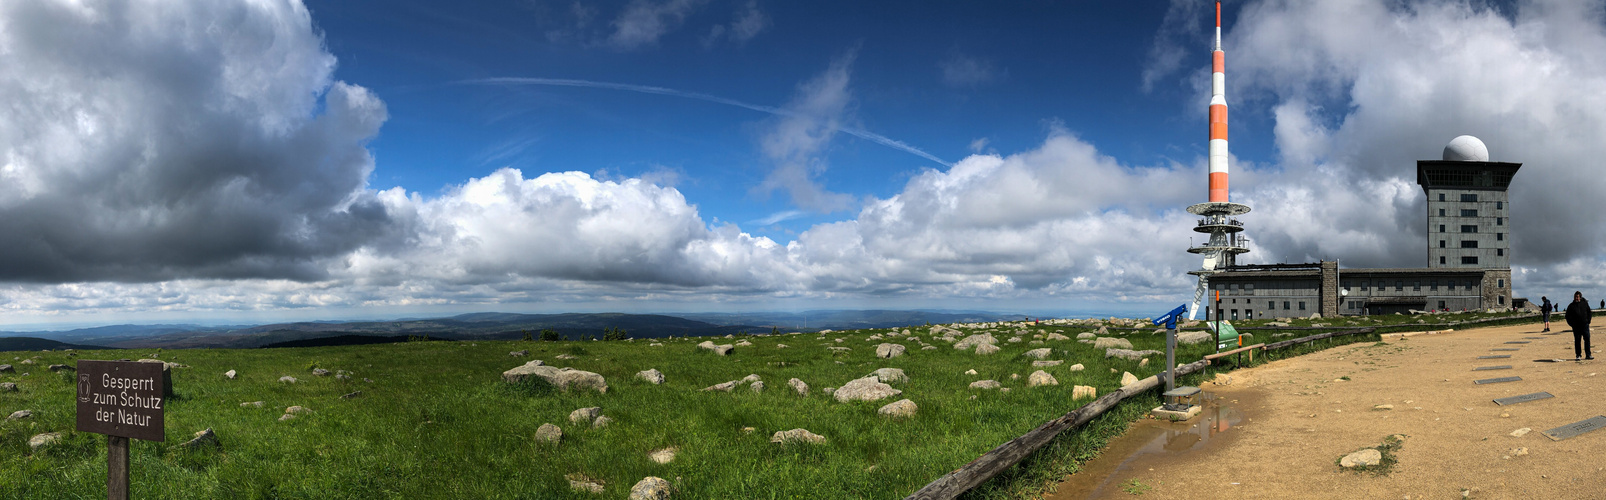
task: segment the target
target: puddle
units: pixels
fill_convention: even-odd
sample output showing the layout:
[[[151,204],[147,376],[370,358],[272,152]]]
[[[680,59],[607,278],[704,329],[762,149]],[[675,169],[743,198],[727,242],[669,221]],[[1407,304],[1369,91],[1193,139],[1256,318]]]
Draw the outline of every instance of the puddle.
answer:
[[[1203,408],[1199,416],[1187,422],[1173,423],[1145,418],[1134,422],[1125,434],[1114,439],[1098,457],[1086,463],[1082,471],[1067,477],[1059,484],[1056,492],[1043,498],[1045,500],[1066,500],[1094,498],[1121,491],[1115,479],[1130,469],[1142,458],[1169,458],[1185,454],[1203,447],[1219,434],[1239,425],[1245,416],[1236,408],[1244,404],[1221,398],[1210,392],[1202,392]]]

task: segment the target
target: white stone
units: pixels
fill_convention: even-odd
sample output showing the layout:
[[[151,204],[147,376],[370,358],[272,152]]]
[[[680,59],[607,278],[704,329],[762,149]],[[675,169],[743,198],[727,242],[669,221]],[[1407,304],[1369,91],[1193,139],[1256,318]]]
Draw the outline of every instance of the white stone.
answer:
[[[1063,363],[1063,360],[1047,360],[1043,361],[1033,361],[1031,366],[1038,367],[1050,367],[1057,366]]]
[[[905,346],[899,344],[883,343],[876,346],[876,356],[879,358],[891,358],[900,356],[904,354],[906,350]]]
[[[663,374],[659,371],[655,369],[651,369],[639,372],[638,371],[636,377],[655,385],[658,385],[663,383],[665,379]]]
[[[827,441],[824,437],[801,428],[785,431],[779,431],[772,436],[771,443],[787,443],[800,442],[814,444],[822,444]]]
[[[224,376],[229,379],[235,379],[238,373],[234,370],[232,369],[224,373]]]
[[[1126,387],[1138,382],[1140,380],[1135,376],[1128,372],[1123,372],[1121,383],[1122,387]]]
[[[650,452],[648,456],[650,460],[658,464],[667,464],[673,461],[679,448],[673,447],[669,447]]]
[[[1069,368],[1070,371],[1083,371],[1085,368],[1083,364],[1078,363],[1078,364],[1071,365]]]
[[[565,367],[559,368],[545,365],[539,360],[533,360],[522,365],[503,372],[504,381],[508,383],[519,383],[531,376],[540,377],[555,387],[566,392],[571,388],[590,389],[606,394],[607,386],[605,379],[599,374]]]
[[[984,380],[972,382],[969,387],[973,389],[982,389],[987,390],[1000,388],[1001,384],[994,380]]]
[[[1100,337],[1095,339],[1093,346],[1096,349],[1105,349],[1116,348],[1129,350],[1133,348],[1131,342],[1127,339],[1111,337]]]
[[[976,346],[975,353],[979,355],[988,355],[996,353],[1001,349],[993,344],[982,344]]]
[[[878,409],[878,414],[889,417],[896,418],[903,418],[912,417],[916,412],[918,408],[916,404],[909,399],[904,399],[886,405]]]
[[[1344,468],[1352,468],[1366,466],[1377,465],[1381,463],[1382,455],[1379,450],[1371,448],[1366,448],[1352,453],[1342,458],[1340,464]]]
[[[796,378],[791,378],[788,382],[788,386],[801,396],[807,396],[809,388],[807,384],[801,380]]]
[[[1073,387],[1073,400],[1078,400],[1086,398],[1097,398],[1097,388],[1090,386],[1085,386],[1077,385]]]
[[[1037,348],[1039,349],[1034,349],[1024,352],[1025,356],[1036,359],[1046,359],[1051,354],[1052,350],[1049,348]]]
[[[885,383],[906,382],[908,378],[902,369],[896,368],[882,368],[874,371],[867,377],[875,377],[881,382]]]
[[[1050,374],[1042,370],[1038,370],[1029,375],[1027,386],[1032,387],[1046,385],[1058,385],[1057,380]]]
[[[881,382],[874,376],[854,380],[835,390],[832,395],[838,402],[861,401],[874,401],[902,394],[901,390],[894,389],[889,385]]]

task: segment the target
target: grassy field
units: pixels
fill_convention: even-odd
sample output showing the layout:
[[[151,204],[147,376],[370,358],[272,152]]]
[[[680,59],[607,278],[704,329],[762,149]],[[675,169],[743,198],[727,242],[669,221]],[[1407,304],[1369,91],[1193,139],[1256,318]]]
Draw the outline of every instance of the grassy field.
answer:
[[[1141,369],[1137,362],[1111,358],[1073,339],[1030,345],[1034,334],[1059,332],[1072,337],[1094,326],[1004,325],[964,330],[964,334],[992,331],[1003,351],[985,356],[955,349],[919,326],[909,330],[936,350],[923,350],[913,338],[865,339],[888,330],[745,337],[754,344],[722,357],[694,346],[704,338],[606,342],[428,342],[296,349],[140,351],[8,352],[0,361],[18,366],[18,373],[0,374],[0,382],[17,382],[21,391],[0,393],[0,415],[27,408],[34,417],[0,425],[0,498],[96,498],[104,495],[105,436],[74,432],[73,377],[44,370],[46,365],[84,359],[159,358],[189,366],[172,370],[176,394],[166,407],[167,442],[132,442],[133,496],[155,498],[624,498],[633,484],[647,475],[665,478],[677,488],[677,498],[900,498],[1006,441],[1086,402],[1071,400],[1072,385],[1095,385],[1101,395],[1118,387],[1123,370],[1144,378],[1159,372],[1163,354]],[[1025,464],[968,496],[1005,499],[1028,494],[1097,453],[1102,444],[1158,401],[1147,394],[1100,418],[1080,432],[1067,433]],[[608,393],[556,391],[541,384],[513,386],[501,382],[500,373],[531,359],[603,374],[609,383]],[[902,368],[910,380],[892,385],[904,394],[876,402],[840,403],[822,392],[884,367]],[[1042,368],[1058,379],[1058,386],[1026,387],[1027,376],[1035,370],[1024,351],[1049,346],[1061,366]],[[222,451],[190,451],[175,447],[205,427],[214,429],[223,445]],[[801,427],[828,439],[824,445],[770,443],[772,433]],[[598,406],[614,423],[599,429],[568,422],[571,410]],[[880,417],[877,407],[907,397],[920,407],[915,417],[901,421]],[[700,389],[756,373],[768,388],[760,394],[741,386],[729,394]],[[1163,337],[1148,330],[1112,333],[1143,349],[1163,349]],[[572,490],[564,476],[579,473],[605,485],[602,495]],[[532,435],[543,422],[561,426],[565,437],[557,444],[538,443]],[[35,433],[65,431],[64,441],[33,452],[26,443]],[[897,342],[910,348],[906,356],[876,359],[875,344]],[[1179,361],[1196,360],[1214,346],[1202,344],[1180,348]],[[665,373],[666,383],[654,386],[633,376],[651,367]],[[677,447],[675,460],[661,465],[648,459],[649,451]],[[310,374],[312,368],[352,371],[349,382]],[[1011,391],[968,389],[971,381],[995,379]],[[784,385],[794,376],[810,384],[810,395],[801,397]],[[293,404],[314,411],[286,422],[278,419]],[[277,382],[285,374],[301,379],[293,385]],[[510,358],[509,351],[525,349],[530,357]],[[232,368],[241,374],[233,381],[221,375]],[[339,396],[361,390],[362,396],[343,401]],[[37,357],[35,365],[20,365],[18,359]],[[239,405],[264,400],[262,408]]]

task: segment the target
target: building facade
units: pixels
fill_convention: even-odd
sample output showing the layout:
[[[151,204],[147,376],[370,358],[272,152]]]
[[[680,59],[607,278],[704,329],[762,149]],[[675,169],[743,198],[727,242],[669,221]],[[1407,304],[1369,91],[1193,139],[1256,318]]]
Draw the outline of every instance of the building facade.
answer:
[[[1300,264],[1233,265],[1209,276],[1209,292],[1204,300],[1211,319],[1253,319],[1408,313],[1415,311],[1462,311],[1509,308],[1515,306],[1511,280],[1508,188],[1521,163],[1489,162],[1486,147],[1474,137],[1461,135],[1445,148],[1444,160],[1417,162],[1418,181],[1427,197],[1428,266],[1424,268],[1362,268],[1340,269],[1336,261]]]

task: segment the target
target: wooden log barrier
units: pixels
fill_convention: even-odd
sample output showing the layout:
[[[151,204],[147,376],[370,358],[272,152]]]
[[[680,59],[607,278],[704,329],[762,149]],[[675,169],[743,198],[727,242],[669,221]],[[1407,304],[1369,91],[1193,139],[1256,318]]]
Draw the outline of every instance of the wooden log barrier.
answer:
[[[1267,344],[1264,349],[1269,351],[1283,348],[1303,343],[1306,343],[1324,339],[1342,336],[1358,334],[1365,334],[1374,332],[1376,328],[1367,328],[1326,333]]]
[[[1115,406],[1128,397],[1160,387],[1161,381],[1158,376],[1151,376],[1101,397],[1060,417],[1045,423],[1021,436],[999,446],[960,468],[934,481],[908,497],[909,500],[952,499],[997,475],[1048,443],[1061,432],[1084,425]],[[1206,359],[1176,367],[1177,377],[1201,370],[1210,363]]]

